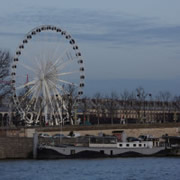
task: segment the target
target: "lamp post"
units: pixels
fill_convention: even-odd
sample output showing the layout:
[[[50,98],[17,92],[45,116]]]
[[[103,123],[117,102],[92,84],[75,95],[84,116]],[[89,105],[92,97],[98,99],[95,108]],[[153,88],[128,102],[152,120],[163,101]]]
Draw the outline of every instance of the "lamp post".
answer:
[[[143,110],[144,112],[143,117],[143,121],[147,120],[146,119],[146,102],[145,104],[146,100],[145,102],[146,98],[146,97],[150,97],[153,95],[150,93],[145,93],[147,94],[141,93],[143,94],[138,93],[140,94],[137,94],[137,98],[138,96],[140,100],[143,101]]]

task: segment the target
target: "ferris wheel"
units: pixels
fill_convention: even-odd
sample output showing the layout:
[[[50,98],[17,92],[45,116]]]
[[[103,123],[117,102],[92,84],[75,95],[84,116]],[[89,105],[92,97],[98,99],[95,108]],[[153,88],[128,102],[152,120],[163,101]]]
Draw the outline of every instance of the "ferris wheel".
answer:
[[[24,119],[28,122],[39,122],[43,116],[44,122],[56,125],[64,122],[64,119],[71,119],[68,117],[67,96],[69,96],[69,87],[72,89],[75,97],[77,100],[83,93],[84,81],[85,77],[84,60],[77,44],[70,34],[58,27],[49,25],[43,25],[33,29],[27,33],[17,49],[13,60],[11,76],[12,76],[13,94],[14,102],[23,119]]]

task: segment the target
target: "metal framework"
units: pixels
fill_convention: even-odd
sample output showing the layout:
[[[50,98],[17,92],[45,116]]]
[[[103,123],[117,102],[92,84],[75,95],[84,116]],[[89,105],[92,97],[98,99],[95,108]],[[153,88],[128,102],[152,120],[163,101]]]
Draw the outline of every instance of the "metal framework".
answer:
[[[83,93],[84,81],[85,77],[84,70],[84,61],[78,46],[70,34],[58,27],[49,25],[43,25],[33,29],[26,34],[16,50],[12,66],[12,73],[11,71],[13,90],[13,96],[14,102],[21,116],[27,123],[38,122],[43,118],[46,124],[57,125],[64,122],[65,118],[67,120],[71,119],[68,116],[66,97],[68,96],[68,90],[67,86],[73,86],[76,90],[78,99]],[[32,114],[31,116],[27,116],[27,114]]]

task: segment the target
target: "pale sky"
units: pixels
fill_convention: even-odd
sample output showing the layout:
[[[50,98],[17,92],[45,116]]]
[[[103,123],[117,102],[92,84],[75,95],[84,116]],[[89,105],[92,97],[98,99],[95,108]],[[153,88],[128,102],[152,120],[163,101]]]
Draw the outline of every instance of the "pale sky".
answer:
[[[61,27],[69,32],[77,41],[83,55],[85,61],[86,75],[86,83],[85,94],[92,94],[99,91],[105,93],[115,91],[118,93],[126,89],[132,90],[140,86],[144,87],[147,91],[155,94],[159,91],[169,91],[174,94],[180,95],[180,73],[179,69],[180,65],[180,1],[178,0],[94,0],[89,1],[85,0],[53,0],[49,1],[45,0],[1,0],[0,13],[0,48],[5,49],[9,49],[13,53],[25,34],[33,28],[43,24],[51,24]]]

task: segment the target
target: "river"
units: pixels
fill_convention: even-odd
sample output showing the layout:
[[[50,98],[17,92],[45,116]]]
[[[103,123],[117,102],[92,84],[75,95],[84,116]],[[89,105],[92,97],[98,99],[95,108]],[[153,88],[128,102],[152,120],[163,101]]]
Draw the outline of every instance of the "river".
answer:
[[[164,158],[150,157],[152,158],[119,158],[97,159],[92,159],[58,160],[0,160],[0,179],[5,180],[68,180],[129,180],[180,180],[180,158],[176,158],[172,157]]]

